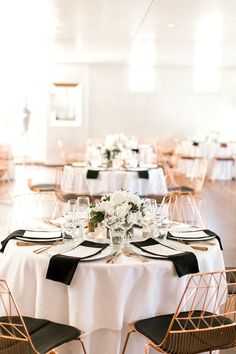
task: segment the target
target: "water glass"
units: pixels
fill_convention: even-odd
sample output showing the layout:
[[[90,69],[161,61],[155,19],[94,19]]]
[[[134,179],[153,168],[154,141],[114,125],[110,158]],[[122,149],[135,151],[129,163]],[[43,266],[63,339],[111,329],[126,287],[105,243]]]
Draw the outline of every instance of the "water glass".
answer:
[[[64,221],[63,219],[62,231],[63,237],[68,238],[74,238],[75,231],[76,227],[76,222],[77,204],[77,200],[75,199],[69,199],[66,204],[64,213],[63,217]]]
[[[150,236],[152,237],[154,233],[155,229],[155,225],[154,223],[157,211],[157,204],[155,199],[145,199],[144,204],[144,209],[143,224],[145,231],[145,232],[150,238]]]
[[[82,196],[77,198],[76,209],[76,221],[75,219],[76,227],[76,231],[74,237],[75,241],[76,240],[82,241],[84,238],[84,228],[87,224],[89,219],[89,210],[90,202],[88,197],[87,197]]]

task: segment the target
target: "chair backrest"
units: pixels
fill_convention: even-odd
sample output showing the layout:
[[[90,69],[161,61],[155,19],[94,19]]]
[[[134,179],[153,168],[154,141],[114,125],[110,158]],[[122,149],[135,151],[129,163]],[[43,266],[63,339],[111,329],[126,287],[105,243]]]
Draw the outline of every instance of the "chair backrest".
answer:
[[[179,304],[176,312],[173,317],[168,330],[166,336],[161,345],[162,349],[169,353],[190,354],[195,353],[199,353],[211,350],[221,349],[236,346],[236,308],[235,295],[230,295],[229,290],[229,286],[236,288],[236,279],[235,270],[225,271],[195,274],[191,276]],[[234,282],[229,283],[228,279],[234,272]]]
[[[169,197],[170,201],[168,207],[168,211],[169,219],[175,222],[187,224],[201,228],[206,228],[208,223],[207,222],[207,215],[205,202],[201,199],[191,195],[174,195]]]
[[[33,226],[41,228],[47,224],[44,224],[44,220],[57,218],[61,216],[60,206],[54,194],[45,192],[35,193],[30,193],[19,195],[13,197],[13,206],[11,216],[11,229],[21,229],[28,228]]]
[[[57,143],[59,150],[61,158],[64,164],[70,163],[67,152],[66,152],[64,144],[62,141],[63,140],[57,140]]]
[[[208,161],[206,159],[187,157],[183,158],[180,158],[177,163],[176,169],[172,169],[171,171],[167,171],[167,182],[169,178],[169,185],[176,186],[185,186],[191,188],[196,193],[200,192],[203,186],[206,177],[208,165]]]
[[[7,145],[0,145],[0,177],[4,175],[7,172],[10,160],[12,160],[12,155],[10,149]]]
[[[87,181],[85,175],[85,171],[82,169],[78,169],[71,166],[67,166],[64,168],[57,168],[56,177],[56,185],[55,192],[58,199],[64,202],[68,201],[66,200],[77,198],[78,196],[82,196],[84,195],[89,196],[89,191]]]
[[[34,354],[38,353],[33,346],[29,335],[22,317],[15,301],[7,284],[5,280],[0,280],[0,353],[5,354]]]

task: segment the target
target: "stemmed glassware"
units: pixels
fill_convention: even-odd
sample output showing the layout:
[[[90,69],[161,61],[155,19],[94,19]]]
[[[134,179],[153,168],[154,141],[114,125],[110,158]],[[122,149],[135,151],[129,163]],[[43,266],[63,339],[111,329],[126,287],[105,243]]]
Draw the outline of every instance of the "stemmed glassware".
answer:
[[[86,226],[89,219],[89,208],[90,202],[88,197],[82,196],[77,198],[76,213],[76,227],[78,230],[76,229],[76,231],[74,235],[74,239],[77,241],[80,241],[84,239],[84,227]]]
[[[62,231],[63,237],[66,238],[73,239],[74,237],[76,227],[76,223],[77,205],[77,200],[75,199],[69,199],[66,204],[65,207],[63,218]]]
[[[64,238],[73,239],[76,241],[81,241],[84,237],[84,233],[83,231],[89,219],[89,206],[90,202],[88,197],[79,197],[76,199],[69,199],[66,203],[63,217],[64,221],[62,225],[62,232]]]
[[[120,218],[118,217],[116,208],[114,208],[114,209],[112,212],[106,211],[104,217],[104,221],[103,221],[105,226],[109,231],[109,235],[111,243],[111,245],[114,250],[118,250],[120,248],[122,241],[124,232],[121,228],[120,222]]]
[[[105,212],[104,223],[105,226],[109,229],[109,233],[113,249],[118,249],[123,246],[127,244],[129,241],[128,232],[132,227],[134,223],[134,216],[132,212],[130,212],[123,216],[120,215],[118,208],[114,208],[113,213]]]
[[[150,237],[150,236],[152,237],[153,236],[155,227],[154,226],[155,219],[157,212],[157,204],[155,199],[150,199],[146,198],[144,202],[144,209],[143,224],[145,231],[146,234]]]
[[[121,218],[120,222],[120,226],[123,231],[124,231],[123,244],[124,246],[128,244],[131,237],[131,230],[134,224],[135,220],[134,213],[130,212],[125,216],[126,217]]]

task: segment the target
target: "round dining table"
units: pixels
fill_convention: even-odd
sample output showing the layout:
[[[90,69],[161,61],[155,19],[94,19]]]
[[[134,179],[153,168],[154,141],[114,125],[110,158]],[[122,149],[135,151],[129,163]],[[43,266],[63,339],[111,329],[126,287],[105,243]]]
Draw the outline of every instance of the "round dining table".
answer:
[[[139,168],[118,170],[112,169],[87,170],[89,169],[70,165],[66,165],[64,168],[61,186],[63,193],[76,193],[87,194],[92,196],[108,194],[120,189],[124,189],[142,196],[152,195],[166,195],[168,191],[164,174],[163,169],[159,167],[155,168]],[[89,178],[89,170],[93,176],[93,178]],[[142,177],[141,173],[145,173]]]
[[[117,354],[121,352],[130,321],[175,312],[177,306],[190,275],[178,277],[172,262],[168,260],[159,260],[148,258],[143,263],[143,258],[135,256],[128,257],[121,253],[114,264],[106,263],[107,258],[80,262],[70,285],[66,285],[46,278],[47,269],[49,264],[50,256],[47,252],[37,254],[32,251],[40,246],[18,246],[16,240],[10,240],[0,258],[0,278],[5,279],[15,297],[20,310],[23,315],[47,319],[75,326],[85,331],[84,339],[88,354]],[[224,269],[224,258],[216,240],[214,245],[209,245],[207,251],[193,250],[198,260],[200,272],[217,271]],[[140,354],[144,352],[144,339],[133,333],[127,348],[127,354]],[[61,354],[78,354],[82,352],[79,343],[73,341],[63,346],[57,351]]]

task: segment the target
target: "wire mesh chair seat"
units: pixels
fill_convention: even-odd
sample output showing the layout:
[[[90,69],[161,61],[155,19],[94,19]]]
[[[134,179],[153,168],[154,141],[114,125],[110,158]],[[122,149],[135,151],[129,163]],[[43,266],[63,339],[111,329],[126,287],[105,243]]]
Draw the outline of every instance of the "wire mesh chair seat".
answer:
[[[122,354],[124,354],[126,349],[130,334],[134,332],[143,336],[146,340],[145,349],[145,353],[149,353],[149,349],[153,348],[160,352],[174,354],[195,354],[215,350],[231,348],[236,346],[236,307],[235,296],[229,291],[229,287],[236,289],[236,281],[235,270],[227,271],[204,273],[195,274],[190,277],[176,311],[174,314],[162,315],[140,320],[130,323],[130,330],[127,335]],[[231,283],[227,280],[231,278]]]
[[[51,354],[55,353],[54,349],[65,343],[69,342],[73,340],[77,340],[81,342],[82,347],[84,354],[86,354],[86,351],[83,342],[81,338],[82,332],[81,330],[71,326],[53,322],[48,320],[21,316],[20,312],[8,286],[5,280],[0,280],[0,314],[4,316],[0,316],[0,354]]]

